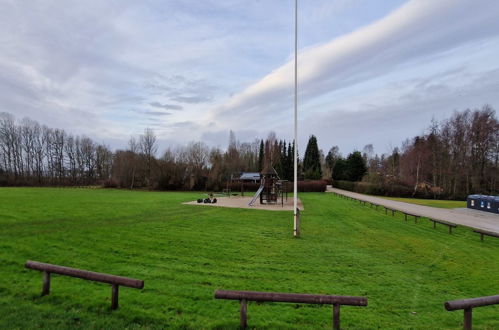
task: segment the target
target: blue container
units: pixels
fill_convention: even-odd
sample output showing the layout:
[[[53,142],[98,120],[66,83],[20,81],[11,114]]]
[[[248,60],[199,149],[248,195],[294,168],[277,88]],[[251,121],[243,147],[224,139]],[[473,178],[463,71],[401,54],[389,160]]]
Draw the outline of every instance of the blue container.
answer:
[[[467,198],[467,207],[473,209],[499,214],[499,196],[475,195],[469,195]]]
[[[499,196],[493,196],[492,203],[492,208],[490,212],[492,212],[498,214],[499,214]]]
[[[481,197],[481,195],[476,195],[477,194],[473,195],[469,195],[467,198],[467,208],[475,209],[479,209],[479,201]]]

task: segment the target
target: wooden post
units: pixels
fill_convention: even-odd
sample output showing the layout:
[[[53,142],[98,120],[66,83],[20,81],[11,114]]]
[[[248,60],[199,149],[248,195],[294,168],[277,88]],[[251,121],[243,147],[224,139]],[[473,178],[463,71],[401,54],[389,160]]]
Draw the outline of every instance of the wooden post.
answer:
[[[464,311],[464,320],[463,329],[466,330],[471,330],[472,328],[472,308],[465,308]]]
[[[404,213],[404,220],[407,221],[407,215],[408,214]]]
[[[339,330],[340,328],[340,304],[333,304],[333,329],[335,330]]]
[[[484,234],[482,233],[480,233],[481,239],[482,242],[484,239]]]
[[[113,284],[112,287],[112,301],[111,308],[112,310],[116,310],[117,309],[119,305],[118,301],[119,295],[119,285]]]
[[[298,207],[296,210],[295,220],[294,237],[298,238],[299,236],[300,238],[300,225],[301,227],[300,220],[300,210]]]
[[[243,330],[244,329],[247,327],[247,303],[246,299],[242,299],[240,302],[240,326]]]
[[[41,294],[42,296],[47,295],[50,293],[50,272],[44,271],[42,273],[43,279],[42,292]]]
[[[449,234],[452,234],[452,226],[448,226],[449,228]]]

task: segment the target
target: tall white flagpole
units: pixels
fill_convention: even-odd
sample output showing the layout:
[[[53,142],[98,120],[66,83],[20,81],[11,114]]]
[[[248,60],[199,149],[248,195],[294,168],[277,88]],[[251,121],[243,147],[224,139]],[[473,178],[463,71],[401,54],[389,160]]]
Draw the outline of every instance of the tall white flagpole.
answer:
[[[297,198],[298,164],[298,158],[297,127],[297,83],[298,85],[297,76],[297,62],[298,22],[298,0],[295,0],[295,48],[294,79],[294,209],[294,237],[300,237],[299,219]]]

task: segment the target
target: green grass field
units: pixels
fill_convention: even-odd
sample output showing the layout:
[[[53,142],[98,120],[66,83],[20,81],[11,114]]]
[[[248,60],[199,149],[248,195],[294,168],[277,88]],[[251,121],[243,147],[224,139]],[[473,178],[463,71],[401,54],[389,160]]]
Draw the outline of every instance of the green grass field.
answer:
[[[216,289],[231,289],[367,296],[369,307],[342,307],[341,320],[343,329],[461,329],[462,311],[448,312],[442,307],[445,300],[499,294],[499,239],[488,238],[483,242],[467,228],[460,227],[450,236],[444,227],[433,228],[427,221],[405,222],[401,216],[392,217],[326,193],[307,193],[300,196],[304,204],[301,239],[292,238],[292,217],[290,213],[208,207],[180,204],[200,197],[200,193],[135,192],[122,190],[93,190],[30,188],[1,188],[0,193],[0,328],[18,329],[39,328],[104,328],[108,329],[137,328],[237,328],[239,324],[239,302],[215,300],[212,295]],[[266,303],[249,303],[249,326],[257,328],[331,328],[332,309],[327,306]],[[120,288],[120,309],[110,312],[110,285],[53,275],[50,296],[40,297],[41,273],[22,267],[28,259],[142,279],[146,282],[143,290]],[[499,305],[473,309],[475,329],[499,329]]]
[[[466,201],[444,200],[419,199],[411,198],[384,197],[383,198],[397,201],[415,204],[428,206],[440,208],[466,208]],[[378,197],[380,196],[375,196]]]

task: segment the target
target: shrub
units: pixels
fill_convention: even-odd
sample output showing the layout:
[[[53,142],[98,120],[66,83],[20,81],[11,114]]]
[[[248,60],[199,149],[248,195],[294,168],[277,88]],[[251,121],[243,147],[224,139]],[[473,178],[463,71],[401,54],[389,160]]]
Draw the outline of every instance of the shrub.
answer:
[[[105,188],[116,188],[118,187],[118,183],[115,180],[111,179],[107,179],[102,182],[102,187]]]
[[[176,181],[170,177],[168,176],[160,176],[158,180],[157,187],[154,187],[158,190],[167,191],[174,191],[183,190],[183,186],[182,182]]]
[[[256,192],[260,186],[260,183],[256,183],[248,182],[246,183],[244,183],[244,192]],[[232,182],[230,183],[229,183],[228,187],[231,191],[232,192],[240,192],[241,190],[241,183],[237,182]],[[224,184],[223,187],[224,189],[227,188],[227,184]]]
[[[372,195],[388,196],[395,197],[413,197],[413,189],[407,186],[398,184],[392,184],[386,185],[367,182],[356,182],[336,180],[333,183],[333,187],[354,192]],[[424,195],[419,195],[416,197],[428,198],[428,196]]]
[[[327,182],[324,180],[307,180],[305,181],[298,181],[297,188],[299,193],[300,192],[323,192],[326,190]],[[293,182],[288,182],[287,185],[287,191],[289,192],[293,192],[294,187],[293,186]]]
[[[350,181],[338,180],[333,180],[333,187],[345,190],[351,191],[355,191],[355,183]]]
[[[305,181],[298,181],[298,192],[323,192],[326,190],[327,182],[324,180],[307,180]],[[244,183],[244,192],[256,192],[260,186],[260,183]],[[229,184],[229,188],[233,193],[240,192],[241,188],[240,183],[234,182]],[[287,182],[286,188],[288,193],[293,193],[293,182]],[[222,187],[226,188],[227,184]]]

